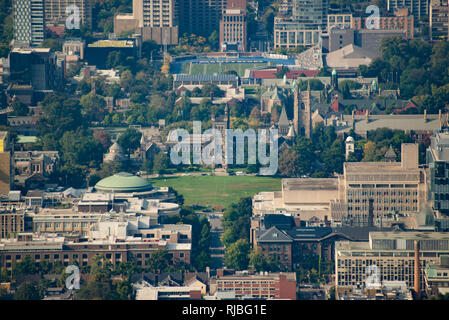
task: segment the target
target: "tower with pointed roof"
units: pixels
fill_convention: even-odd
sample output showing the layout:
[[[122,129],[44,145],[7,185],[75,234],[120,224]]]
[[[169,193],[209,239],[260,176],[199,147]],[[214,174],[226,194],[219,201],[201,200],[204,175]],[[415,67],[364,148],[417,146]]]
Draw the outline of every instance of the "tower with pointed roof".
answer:
[[[278,127],[279,133],[281,136],[284,136],[288,134],[289,126],[289,120],[288,120],[286,112],[285,107],[283,107],[281,113],[278,123]]]
[[[397,156],[391,145],[387,151],[384,156],[387,163],[388,162],[396,162],[397,158]]]

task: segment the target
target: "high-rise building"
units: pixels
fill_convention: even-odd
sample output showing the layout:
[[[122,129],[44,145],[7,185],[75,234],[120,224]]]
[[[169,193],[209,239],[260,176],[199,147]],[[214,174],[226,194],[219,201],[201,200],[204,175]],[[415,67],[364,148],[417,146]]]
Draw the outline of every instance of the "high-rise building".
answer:
[[[119,14],[114,17],[114,32],[119,36],[122,32],[132,30],[141,35],[143,41],[154,41],[160,45],[176,45],[178,41],[178,12],[175,6],[177,5],[177,1],[173,0],[133,0],[133,14]]]
[[[195,34],[208,37],[213,31],[219,31],[219,23],[221,19],[223,10],[226,8],[226,0],[180,0],[176,8],[179,21],[179,30],[181,37],[184,33],[191,34]]]
[[[328,0],[296,0],[293,4],[292,12],[292,16],[299,24],[301,28],[310,29],[316,30],[317,29],[325,30],[327,26]]]
[[[44,6],[45,18],[44,20],[45,24],[65,24],[66,20],[70,15],[74,13],[74,10],[69,10],[75,6],[76,6],[79,11],[80,24],[86,26],[90,28],[92,27],[92,0],[44,0]]]
[[[223,12],[222,18],[220,22],[220,42],[221,50],[224,51],[230,50],[235,51],[245,51],[247,44],[247,31],[246,8],[246,1],[236,1],[232,0],[227,3],[227,8]]]
[[[388,11],[391,11],[399,9],[403,9],[407,8],[412,15],[414,16],[414,20],[415,24],[416,24],[429,16],[429,0],[388,0],[387,7]]]
[[[15,0],[13,5],[14,11],[14,39],[17,45],[18,44],[26,46],[39,47],[44,39],[44,7],[43,0]]]
[[[446,131],[435,134],[431,139],[431,143],[426,153],[426,161],[429,167],[428,184],[428,196],[432,208],[437,211],[445,215],[449,215],[449,186],[448,188],[449,180],[449,132]]]
[[[441,40],[448,39],[449,33],[449,5],[448,0],[430,0],[429,17],[429,36],[431,40]]]

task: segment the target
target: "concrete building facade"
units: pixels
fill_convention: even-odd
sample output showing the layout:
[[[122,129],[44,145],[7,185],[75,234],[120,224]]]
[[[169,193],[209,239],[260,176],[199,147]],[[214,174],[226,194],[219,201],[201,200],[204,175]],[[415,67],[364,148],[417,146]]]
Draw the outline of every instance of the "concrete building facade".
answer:
[[[413,288],[415,284],[415,258],[414,241],[418,239],[420,248],[418,255],[419,257],[420,269],[421,288],[423,288],[425,283],[423,275],[426,267],[431,263],[435,263],[439,262],[440,256],[449,254],[449,238],[447,233],[439,232],[404,232],[396,231],[394,232],[371,232],[369,237],[369,242],[352,242],[344,241],[336,242],[335,253],[335,277],[337,292],[341,294],[352,288],[361,288],[366,287],[368,282],[374,285],[378,285],[385,281],[406,281],[408,288]]]

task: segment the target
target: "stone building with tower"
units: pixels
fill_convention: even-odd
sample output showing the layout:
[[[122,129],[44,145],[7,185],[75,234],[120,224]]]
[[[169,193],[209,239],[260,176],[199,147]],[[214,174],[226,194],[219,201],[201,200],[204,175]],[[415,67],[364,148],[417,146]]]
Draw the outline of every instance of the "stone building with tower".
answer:
[[[230,127],[230,117],[229,106],[226,102],[225,108],[223,116],[215,117],[217,116],[213,115],[211,120],[212,124],[212,128],[213,130],[217,130],[220,134],[222,138],[222,142],[221,146],[222,150],[222,167],[225,171],[227,168],[227,162],[226,155],[225,151],[227,146],[226,143],[226,130],[231,128]],[[212,165],[216,167],[215,159]]]
[[[293,122],[295,131],[298,136],[304,136],[311,139],[312,126],[312,122],[311,115],[312,117],[311,106],[311,99],[310,82],[308,82],[307,91],[302,93],[297,85],[294,91],[294,117]]]

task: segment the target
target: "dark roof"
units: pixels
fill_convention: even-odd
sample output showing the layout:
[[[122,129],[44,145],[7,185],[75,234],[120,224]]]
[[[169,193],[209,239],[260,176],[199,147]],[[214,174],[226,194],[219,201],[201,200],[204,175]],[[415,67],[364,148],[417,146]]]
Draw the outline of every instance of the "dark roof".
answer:
[[[181,272],[174,272],[170,273],[163,273],[159,275],[158,276],[158,285],[173,286],[182,286],[183,282],[183,273]]]
[[[186,283],[192,280],[193,279],[197,279],[207,285],[209,284],[209,277],[207,273],[208,272],[186,272],[184,275],[184,283]]]
[[[266,230],[260,230],[259,235],[256,231],[257,242],[292,242],[293,240],[286,232],[279,229],[274,226]]]
[[[132,275],[131,274],[130,281],[131,283],[135,283],[141,280],[144,280],[149,283],[153,285],[157,285],[157,274],[156,274],[149,272],[143,272],[141,273],[136,273]]]
[[[157,286],[162,284],[172,286],[181,286],[183,282],[183,272],[177,272],[163,273],[159,274],[148,272],[144,272],[140,273],[133,274],[130,278],[131,283],[135,283],[141,280],[144,280],[152,285]]]
[[[280,214],[265,214],[263,220],[265,229],[267,230],[271,228],[272,226],[276,226],[279,229],[284,230],[288,230],[295,226],[294,218],[292,216]]]
[[[293,228],[288,231],[289,235],[296,240],[315,240],[322,239],[332,233],[332,228],[328,227],[295,227],[297,228]]]

